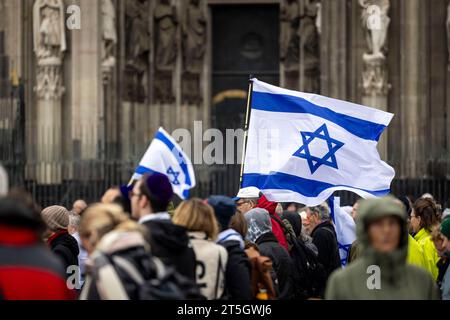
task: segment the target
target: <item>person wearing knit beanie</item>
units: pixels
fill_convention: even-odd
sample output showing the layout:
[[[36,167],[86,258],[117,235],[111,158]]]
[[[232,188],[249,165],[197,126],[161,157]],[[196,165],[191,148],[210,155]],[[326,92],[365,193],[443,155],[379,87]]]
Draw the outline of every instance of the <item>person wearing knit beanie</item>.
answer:
[[[67,271],[70,266],[78,266],[78,262],[79,248],[76,239],[68,233],[69,219],[69,211],[64,207],[55,205],[45,208],[41,213],[42,218],[47,226],[47,231],[44,237],[52,252],[59,258],[63,265],[65,271]],[[65,275],[69,277],[69,274]]]
[[[48,229],[52,232],[56,232],[60,230],[67,229],[69,224],[69,211],[65,208],[61,206],[54,205],[44,209],[41,214],[43,219],[47,225]]]
[[[448,218],[446,219],[444,219],[441,224],[440,231],[447,239],[448,241],[450,238],[450,219]],[[450,248],[449,249],[450,251]]]
[[[441,222],[440,231],[444,238],[443,245],[446,251],[445,254],[447,259],[450,259],[450,218],[446,218]],[[450,267],[448,267],[444,275],[441,286],[442,299],[445,300],[450,300]]]

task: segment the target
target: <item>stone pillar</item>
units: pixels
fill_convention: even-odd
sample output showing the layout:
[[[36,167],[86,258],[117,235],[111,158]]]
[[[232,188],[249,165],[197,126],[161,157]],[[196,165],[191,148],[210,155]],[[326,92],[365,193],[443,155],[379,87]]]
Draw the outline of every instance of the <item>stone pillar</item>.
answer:
[[[388,82],[388,74],[386,56],[386,43],[389,27],[390,20],[388,13],[390,4],[388,0],[360,0],[362,10],[361,14],[366,41],[366,51],[362,56],[363,63],[362,80],[362,104],[370,107],[374,107],[382,110],[387,111],[388,103],[388,91],[390,86]],[[381,158],[387,161],[387,132],[384,132],[378,144],[378,148]]]
[[[37,103],[37,159],[37,181],[41,184],[60,184],[62,179],[62,159],[61,155],[62,151],[61,137],[62,133],[61,99],[65,89],[63,85],[63,55],[66,50],[64,7],[62,0],[36,0],[33,9],[33,24],[34,50],[37,62],[36,73],[36,84],[35,88]]]
[[[101,41],[102,33],[100,17],[101,7],[101,1],[79,0],[79,4],[81,9],[81,29],[72,31],[72,47],[71,64],[72,76],[71,99],[72,115],[71,119],[72,135],[74,142],[73,158],[83,160],[89,160],[98,159],[99,155],[98,145],[100,141],[99,130],[99,124],[104,125],[100,116],[102,108],[101,103],[102,77],[102,69],[101,62],[102,52]]]
[[[402,36],[400,40],[401,44],[402,59],[399,63],[401,64],[401,80],[402,94],[400,99],[401,105],[401,120],[403,131],[402,138],[399,144],[402,149],[403,161],[401,175],[412,178],[420,177],[425,174],[425,150],[426,137],[424,128],[426,124],[427,119],[422,117],[422,109],[421,100],[423,89],[421,85],[422,78],[421,73],[422,54],[423,48],[420,47],[421,41],[421,0],[402,0],[401,29]]]
[[[446,92],[447,92],[446,98],[447,106],[447,123],[449,122],[450,116],[450,1],[448,1],[447,14],[446,24],[447,36],[448,61],[447,74],[446,82],[447,88]],[[447,152],[450,152],[450,126],[447,125],[446,128],[447,139],[446,140],[447,144],[446,148]],[[447,179],[450,179],[450,159],[447,158]]]
[[[347,40],[347,0],[321,0],[321,19],[323,22],[321,28],[320,58],[321,64],[320,68],[321,72],[321,94],[338,99],[347,100],[347,49],[348,45]]]

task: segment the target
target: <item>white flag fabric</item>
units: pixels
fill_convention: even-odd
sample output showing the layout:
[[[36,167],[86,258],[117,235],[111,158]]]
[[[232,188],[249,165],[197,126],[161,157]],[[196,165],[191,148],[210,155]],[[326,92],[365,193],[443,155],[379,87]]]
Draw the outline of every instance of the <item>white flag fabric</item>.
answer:
[[[139,179],[141,175],[147,173],[158,172],[167,175],[175,193],[182,199],[187,199],[189,196],[189,190],[195,186],[195,177],[192,162],[183,151],[170,134],[160,127],[140,162],[133,175],[132,179]]]
[[[331,197],[331,203],[330,207],[332,213],[332,218],[335,228],[341,261],[341,265],[345,266],[347,262],[347,259],[351,245],[356,239],[356,226],[354,221],[350,214],[347,213],[340,205],[340,197]]]
[[[284,89],[253,79],[253,89],[251,99],[251,110],[242,187],[254,186],[260,189],[270,201],[283,202],[296,202],[311,206],[320,204],[330,197],[335,190],[346,190],[354,192],[365,198],[389,194],[391,182],[395,174],[394,169],[381,160],[376,145],[382,133],[392,119],[393,114],[364,106],[327,97]]]

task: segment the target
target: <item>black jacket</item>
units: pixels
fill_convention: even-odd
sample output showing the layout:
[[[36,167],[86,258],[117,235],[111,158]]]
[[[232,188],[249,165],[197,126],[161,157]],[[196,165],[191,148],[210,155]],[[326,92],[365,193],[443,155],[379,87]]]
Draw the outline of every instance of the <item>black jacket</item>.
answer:
[[[293,285],[295,268],[294,267],[293,262],[287,251],[281,246],[272,232],[268,232],[260,236],[256,241],[261,254],[261,255],[269,257],[272,261],[274,270],[278,281],[278,299],[292,299],[294,294],[294,289]]]
[[[339,251],[336,234],[335,230],[331,222],[326,221],[321,223],[315,227],[311,234],[313,244],[317,247],[318,251],[318,259],[325,269],[327,278],[333,271],[341,266]]]
[[[149,242],[151,247],[151,251],[153,255],[159,258],[166,264],[174,266],[178,272],[194,282],[196,282],[196,276],[195,272],[196,264],[196,260],[195,253],[190,243],[187,230],[183,227],[173,224],[171,220],[149,220],[142,224],[148,228],[150,235]]]
[[[251,282],[251,266],[245,251],[240,246],[240,242],[232,240],[219,243],[224,247],[225,247],[228,253],[228,257],[225,274],[226,294],[225,298],[235,300],[248,300],[252,299]]]
[[[78,261],[79,247],[76,239],[67,233],[62,233],[54,238],[50,243],[50,247],[52,252],[59,257],[62,262],[64,268],[64,272],[66,272],[66,278],[72,274],[67,272],[67,268],[70,266],[78,266]]]

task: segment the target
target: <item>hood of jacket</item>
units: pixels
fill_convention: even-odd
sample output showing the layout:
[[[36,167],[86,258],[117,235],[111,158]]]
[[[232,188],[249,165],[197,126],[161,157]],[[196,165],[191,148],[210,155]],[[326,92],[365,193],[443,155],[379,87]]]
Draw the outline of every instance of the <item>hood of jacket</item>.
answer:
[[[244,216],[247,222],[248,226],[247,236],[246,237],[250,242],[255,243],[258,238],[265,233],[272,232],[272,225],[270,217],[268,211],[264,209],[259,208],[255,208],[248,211]]]
[[[358,210],[359,216],[357,220],[357,238],[361,247],[362,256],[369,265],[379,265],[382,271],[382,277],[388,277],[390,282],[394,282],[396,278],[399,278],[399,273],[402,273],[406,263],[408,248],[408,231],[407,227],[406,216],[402,208],[390,197],[374,199],[368,199],[362,202]],[[371,245],[367,231],[371,223],[388,216],[393,216],[399,219],[401,229],[399,247],[392,252],[386,253],[381,253],[375,250]]]
[[[274,213],[275,215],[276,208],[278,204],[276,202],[272,202],[267,199],[264,195],[260,197],[256,206],[257,208],[261,208],[267,210],[269,214],[273,215]]]
[[[189,243],[189,237],[186,228],[175,224],[173,224],[171,220],[153,220],[143,223],[146,225],[150,225],[150,236],[153,238],[154,242],[163,243],[168,250],[176,252],[185,250]]]

